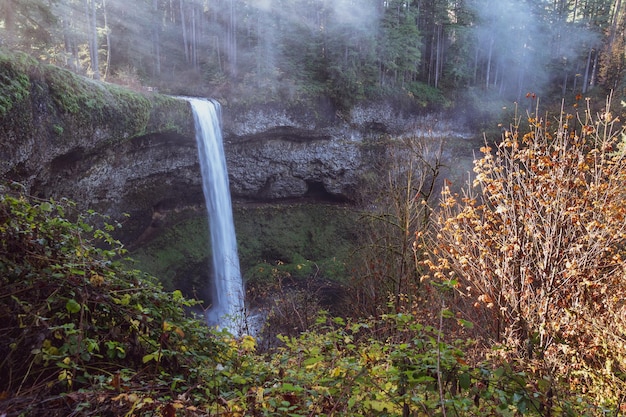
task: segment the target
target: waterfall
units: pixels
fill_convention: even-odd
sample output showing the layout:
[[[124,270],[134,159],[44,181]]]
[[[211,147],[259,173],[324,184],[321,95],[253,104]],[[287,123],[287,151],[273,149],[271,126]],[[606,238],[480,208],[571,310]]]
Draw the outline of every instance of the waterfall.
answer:
[[[212,252],[213,282],[211,286],[212,305],[207,314],[207,323],[227,329],[234,334],[238,334],[242,328],[244,309],[244,292],[239,263],[226,164],[223,148],[221,128],[221,109],[218,102],[194,98],[186,98],[191,104],[194,116],[197,144],[203,183],[203,189],[208,213]]]

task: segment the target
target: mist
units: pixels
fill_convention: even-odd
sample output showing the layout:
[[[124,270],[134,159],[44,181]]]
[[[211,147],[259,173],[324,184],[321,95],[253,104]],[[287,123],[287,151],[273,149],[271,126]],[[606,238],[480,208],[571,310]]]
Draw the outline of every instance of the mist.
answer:
[[[576,21],[569,10],[559,13],[548,14],[534,2],[506,0],[473,0],[470,7],[476,18],[476,23],[472,31],[476,44],[476,65],[483,67],[474,69],[483,73],[485,82],[485,88],[497,89],[501,95],[519,101],[528,93],[539,95],[560,90],[555,85],[571,82],[567,77],[580,77],[585,70],[585,62],[589,53],[600,46],[601,39],[598,33],[589,28],[581,14]],[[583,81],[579,79],[578,86],[582,87]],[[565,94],[564,87],[560,93]]]
[[[247,94],[278,100],[320,95],[328,96],[340,107],[349,107],[359,100],[390,95],[409,97],[419,106],[434,108],[446,107],[464,91],[487,92],[502,99],[520,101],[528,94],[561,96],[585,92],[603,82],[615,89],[622,79],[620,64],[610,67],[609,53],[617,54],[619,42],[607,37],[619,20],[610,0],[594,2],[595,8],[579,5],[585,2],[536,0],[530,1],[494,0],[438,1],[412,0],[70,0],[20,2],[8,0],[0,5],[0,38],[5,45],[35,54],[38,58],[88,76],[115,82],[157,86],[162,90],[185,95],[201,94],[225,97]]]

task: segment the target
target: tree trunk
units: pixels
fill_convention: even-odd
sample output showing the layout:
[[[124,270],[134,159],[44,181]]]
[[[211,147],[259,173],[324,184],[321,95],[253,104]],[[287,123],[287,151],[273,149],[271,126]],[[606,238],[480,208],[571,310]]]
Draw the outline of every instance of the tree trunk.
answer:
[[[436,59],[435,42],[435,35],[436,37],[435,31],[432,31],[430,39],[430,46],[429,51],[430,57],[428,65],[428,80],[427,82],[429,86],[433,80],[435,71],[434,67]]]
[[[235,78],[237,75],[238,58],[237,55],[238,54],[237,47],[237,20],[235,4],[235,0],[230,0],[229,26],[228,31],[228,47],[230,62],[230,71],[231,77]]]
[[[190,61],[190,59],[188,47],[188,35],[187,31],[185,15],[184,10],[184,0],[179,0],[180,8],[180,16],[182,29],[183,39],[183,45],[185,60],[188,64]]]
[[[479,48],[477,44],[476,43],[475,48],[474,62],[473,75],[473,80],[472,85],[476,85],[477,84],[478,66]]]
[[[158,7],[158,0],[153,0],[153,14],[152,33],[154,61],[154,76],[159,77],[161,73],[160,44],[160,26],[161,22],[160,15]]]
[[[100,78],[99,70],[98,53],[97,28],[96,17],[96,7],[95,0],[85,0],[85,12],[88,25],[88,43],[89,47],[91,68],[94,79],[99,80]]]
[[[490,76],[492,61],[494,39],[492,38],[489,43],[488,56],[487,64],[485,81],[485,85],[487,90],[489,89],[490,80]]]
[[[15,36],[14,32],[15,30],[15,17],[14,0],[4,0],[5,4],[3,8],[0,9],[4,12],[4,17],[5,29],[8,35],[8,40],[10,45],[12,43]]]
[[[591,87],[595,86],[596,80],[597,79],[598,63],[599,53],[596,52],[594,55],[591,77],[590,76],[589,84]]]
[[[107,47],[106,64],[104,76],[105,81],[108,76],[110,66],[111,56],[110,30],[108,26],[108,21],[106,5],[106,0],[102,0],[103,11],[104,19],[105,34]]]
[[[520,71],[519,70],[518,81],[517,102],[520,102],[522,98],[524,85],[525,85],[525,67],[522,67]],[[530,108],[527,110],[531,111],[534,109]]]
[[[65,7],[64,10],[64,15],[62,16],[63,34],[64,46],[66,57],[65,64],[75,72],[79,73],[79,65],[78,54],[76,44],[76,40],[71,27],[71,15]]]
[[[621,14],[622,0],[616,0],[614,6],[613,11],[613,15],[611,21],[611,26],[610,33],[607,50],[611,50],[612,49],[617,31],[620,15]]]
[[[190,52],[192,67],[197,70],[198,68],[197,40],[197,36],[196,13],[196,9],[195,4],[191,4],[191,33],[190,48]]]
[[[587,92],[589,84],[589,73],[591,65],[591,61],[593,50],[593,48],[590,48],[588,53],[586,65],[583,80],[582,90],[582,94],[584,94]]]
[[[442,37],[442,31],[443,25],[439,24],[436,24],[436,34],[437,38],[436,49],[435,75],[434,87],[437,88],[438,86],[442,64],[441,64],[443,52]]]
[[[96,14],[96,0],[91,0],[91,28],[92,32],[93,52],[93,65],[94,79],[100,80],[99,54],[98,47],[97,23]]]

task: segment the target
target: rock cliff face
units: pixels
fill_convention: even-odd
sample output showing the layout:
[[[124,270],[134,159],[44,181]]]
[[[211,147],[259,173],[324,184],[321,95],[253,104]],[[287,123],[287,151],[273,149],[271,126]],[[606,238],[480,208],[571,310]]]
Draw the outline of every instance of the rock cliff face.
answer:
[[[22,55],[9,54],[0,50],[0,174],[5,180],[21,182],[31,194],[46,198],[67,197],[76,201],[81,209],[92,208],[119,220],[124,212],[131,215],[124,228],[124,240],[131,243],[147,233],[170,212],[201,205],[203,199],[191,108],[185,100],[156,94],[141,94],[103,83],[96,83],[55,67],[44,65]],[[321,102],[305,106],[225,106],[223,110],[223,130],[232,194],[235,199],[265,201],[303,197],[347,202],[357,197],[362,176],[382,154],[367,141],[387,133],[395,133],[415,129],[410,120],[383,104],[354,109],[350,115],[337,114],[328,103]]]
[[[282,107],[277,105],[259,106],[252,108],[226,108],[224,115],[224,129],[225,145],[233,197],[239,198],[265,200],[306,197],[336,201],[351,201],[358,198],[364,176],[385,158],[384,146],[380,146],[380,139],[392,135],[420,134],[415,118],[396,110],[386,102],[354,107],[348,115],[338,114],[327,102],[317,102],[310,107],[302,106]],[[433,118],[421,117],[419,126],[428,129],[436,128],[437,121]]]
[[[151,216],[153,207],[168,199],[180,199],[188,184],[196,182],[197,158],[192,113],[187,102],[166,96],[138,94],[116,86],[91,81],[55,67],[41,64],[23,55],[0,52],[0,165],[0,174],[5,180],[20,182],[34,195],[44,198],[67,197],[76,201],[81,209],[92,208],[120,220],[122,213],[130,213],[133,219],[129,225],[129,234],[138,234]]]
[[[264,132],[240,138],[232,138],[225,148],[231,181],[231,192],[234,198],[242,198],[266,200],[302,197],[308,197],[335,200],[348,200],[354,197],[364,166],[364,158],[360,148],[360,142],[319,134],[315,132],[281,125]]]

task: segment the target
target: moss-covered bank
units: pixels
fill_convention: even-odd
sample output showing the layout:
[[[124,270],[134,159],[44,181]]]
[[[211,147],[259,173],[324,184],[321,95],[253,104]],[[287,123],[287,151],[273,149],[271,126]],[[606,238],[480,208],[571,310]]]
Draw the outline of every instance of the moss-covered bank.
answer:
[[[289,276],[296,279],[304,279],[313,275],[319,278],[343,281],[349,272],[346,267],[356,244],[358,214],[351,208],[337,205],[309,204],[239,205],[234,207],[234,214],[242,275],[247,282],[270,283],[280,276]],[[178,222],[162,231],[149,242],[132,253],[138,267],[161,278],[167,289],[179,288],[190,294],[206,299],[206,284],[210,278],[210,249],[207,219],[202,210],[181,214]]]
[[[24,54],[13,52],[0,48],[0,174],[6,175],[15,180],[45,176],[49,163],[55,158],[79,149],[83,152],[93,152],[103,147],[118,144],[132,138],[155,133],[169,132],[193,137],[193,120],[188,103],[171,97],[155,94],[142,94],[111,84],[91,80],[55,66],[42,63]]]

